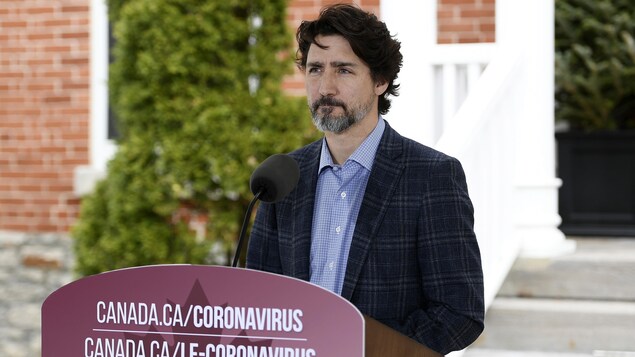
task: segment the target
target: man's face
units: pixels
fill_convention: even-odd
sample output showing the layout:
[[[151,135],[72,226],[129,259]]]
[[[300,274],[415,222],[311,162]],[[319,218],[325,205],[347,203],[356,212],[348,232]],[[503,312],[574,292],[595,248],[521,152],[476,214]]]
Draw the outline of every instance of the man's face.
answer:
[[[384,92],[387,86],[377,84],[372,80],[369,67],[359,58],[355,54],[346,39],[339,35],[319,36],[315,39],[323,48],[313,44],[309,48],[305,70],[308,101],[314,123],[318,129],[340,134],[355,124],[367,118],[376,119],[378,115],[378,96]]]

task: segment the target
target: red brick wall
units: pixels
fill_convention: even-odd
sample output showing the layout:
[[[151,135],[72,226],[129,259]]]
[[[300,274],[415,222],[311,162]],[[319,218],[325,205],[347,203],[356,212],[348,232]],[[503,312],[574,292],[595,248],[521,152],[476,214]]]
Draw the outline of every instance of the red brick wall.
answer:
[[[438,0],[437,6],[438,26],[438,43],[442,44],[455,43],[472,43],[495,42],[495,0]]]
[[[78,201],[73,195],[73,171],[76,166],[88,163],[89,83],[89,0],[0,0],[0,229],[30,232],[66,232],[76,215]]]

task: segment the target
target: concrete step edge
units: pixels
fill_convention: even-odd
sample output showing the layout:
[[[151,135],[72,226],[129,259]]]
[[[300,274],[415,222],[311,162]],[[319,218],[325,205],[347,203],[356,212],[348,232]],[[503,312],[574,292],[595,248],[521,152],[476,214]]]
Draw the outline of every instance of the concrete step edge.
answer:
[[[591,314],[595,313],[608,314],[613,314],[621,316],[635,316],[635,301],[612,301],[559,299],[543,298],[521,298],[497,297],[490,308],[490,311],[494,310],[520,310],[533,311],[556,312],[582,312]]]
[[[547,350],[555,352],[578,353],[591,353],[595,351],[635,351],[635,341],[633,333],[635,329],[635,302],[626,301],[593,301],[549,299],[497,298],[487,312],[484,331],[474,345],[475,348],[518,350]]]
[[[543,260],[520,258],[513,266],[499,292],[499,296],[516,297],[565,298],[595,300],[614,300],[635,301],[635,286],[632,282],[635,275],[635,262],[614,261],[592,262],[577,260],[556,259],[552,260]]]

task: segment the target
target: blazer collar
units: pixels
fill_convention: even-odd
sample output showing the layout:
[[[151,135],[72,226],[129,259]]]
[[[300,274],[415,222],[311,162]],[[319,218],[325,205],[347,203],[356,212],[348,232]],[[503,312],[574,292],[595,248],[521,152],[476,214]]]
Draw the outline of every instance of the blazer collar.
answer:
[[[305,150],[294,157],[298,162],[300,173],[300,178],[297,186],[293,193],[292,213],[295,217],[291,221],[293,225],[292,230],[292,256],[288,266],[289,270],[283,273],[306,281],[310,281],[310,253],[313,215],[318,174],[319,161],[322,144],[322,140],[318,140],[305,148]]]

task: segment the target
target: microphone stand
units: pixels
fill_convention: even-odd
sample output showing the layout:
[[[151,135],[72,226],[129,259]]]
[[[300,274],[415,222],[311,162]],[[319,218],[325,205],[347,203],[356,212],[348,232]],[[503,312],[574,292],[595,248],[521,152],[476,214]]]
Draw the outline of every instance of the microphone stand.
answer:
[[[256,202],[265,191],[262,187],[256,194],[249,204],[243,220],[242,226],[238,241],[237,246],[231,267],[236,267],[240,256],[242,244],[247,228],[249,219],[254,206]]]

